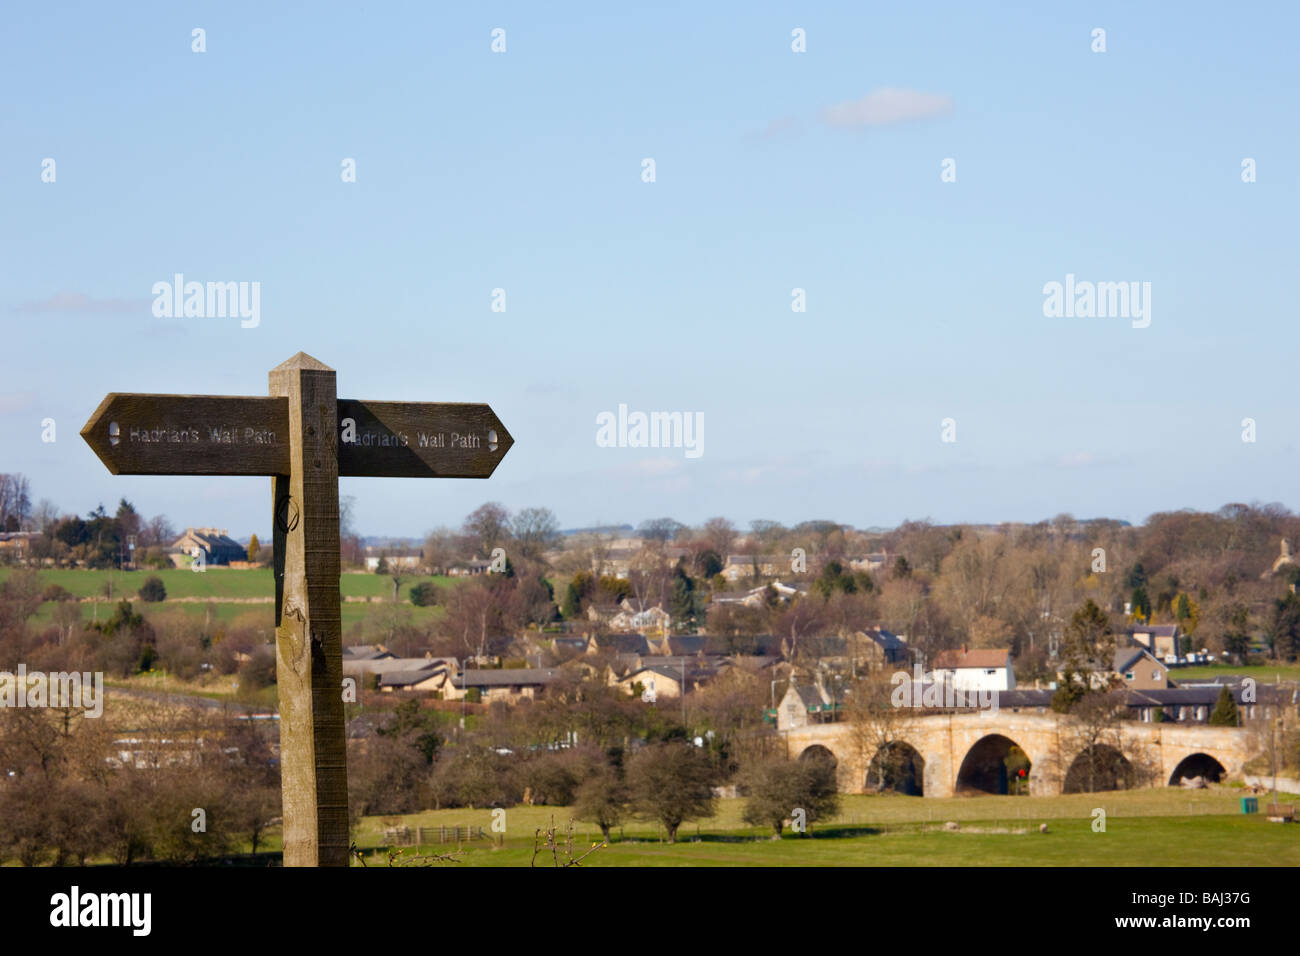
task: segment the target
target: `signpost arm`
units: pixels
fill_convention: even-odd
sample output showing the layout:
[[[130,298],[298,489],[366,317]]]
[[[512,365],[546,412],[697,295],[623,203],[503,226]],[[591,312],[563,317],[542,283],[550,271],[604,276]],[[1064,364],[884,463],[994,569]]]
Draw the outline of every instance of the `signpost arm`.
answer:
[[[280,720],[285,866],[347,866],[349,849],[345,733],[341,683],[340,554],[336,372],[302,352],[269,372],[269,394],[288,399],[289,474],[273,476],[277,670]]]

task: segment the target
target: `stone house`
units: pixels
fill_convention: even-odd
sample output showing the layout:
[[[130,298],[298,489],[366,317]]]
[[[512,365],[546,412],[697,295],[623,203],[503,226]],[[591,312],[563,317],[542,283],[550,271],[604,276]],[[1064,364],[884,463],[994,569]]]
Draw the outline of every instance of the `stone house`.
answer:
[[[721,575],[729,582],[733,583],[754,577],[756,568],[759,577],[775,577],[783,573],[790,573],[791,565],[789,555],[766,556],[762,555],[728,554]]]
[[[564,678],[563,672],[553,668],[512,668],[508,669],[494,669],[466,670],[450,682],[449,692],[453,699],[458,699],[473,689],[478,689],[481,702],[488,703],[499,701],[514,703],[522,699],[534,699],[550,685]]]
[[[1115,650],[1111,674],[1121,679],[1125,687],[1131,690],[1147,690],[1164,689],[1170,686],[1167,667],[1143,647],[1129,647]]]
[[[190,527],[165,551],[175,567],[188,567],[195,559],[196,551],[202,550],[204,565],[228,566],[234,562],[244,562],[247,558],[247,547],[229,537],[226,529],[206,528],[196,528]]]
[[[1130,633],[1133,642],[1149,651],[1154,657],[1163,660],[1171,656],[1176,658],[1181,656],[1181,633],[1177,624],[1170,625],[1136,625]]]

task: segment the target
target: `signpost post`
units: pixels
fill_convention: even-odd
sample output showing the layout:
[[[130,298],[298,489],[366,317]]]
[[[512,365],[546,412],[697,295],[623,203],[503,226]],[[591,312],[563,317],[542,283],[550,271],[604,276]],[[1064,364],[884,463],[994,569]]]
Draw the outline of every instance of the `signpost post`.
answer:
[[[301,352],[269,372],[269,397],[108,394],[80,433],[113,474],[269,475],[272,479],[277,665],[280,724],[285,866],[346,866],[349,862],[345,736],[341,670],[339,477],[366,476],[488,478],[514,441],[486,404],[384,402],[337,399],[335,371]]]

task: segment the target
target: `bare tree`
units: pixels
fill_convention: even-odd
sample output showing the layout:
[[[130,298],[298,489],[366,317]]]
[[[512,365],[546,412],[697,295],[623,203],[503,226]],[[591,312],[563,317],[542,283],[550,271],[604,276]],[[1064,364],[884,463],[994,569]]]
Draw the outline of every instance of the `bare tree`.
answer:
[[[502,545],[510,539],[510,512],[499,503],[489,502],[481,506],[469,515],[464,522],[462,532],[473,541],[479,555],[485,557],[489,556],[494,548]]]
[[[440,527],[428,533],[424,545],[424,561],[429,570],[436,574],[446,573],[449,567],[464,555],[464,540],[453,531],[445,527]]]
[[[445,605],[447,611],[438,626],[441,634],[456,641],[464,655],[477,661],[482,661],[499,653],[516,623],[518,612],[516,591],[511,580],[493,575],[480,577],[451,590]]]
[[[808,598],[794,600],[786,606],[774,610],[771,621],[771,630],[774,635],[781,638],[785,645],[787,658],[793,661],[801,658],[808,650],[808,639],[816,635],[824,625],[823,616],[824,608],[819,601]]]
[[[139,545],[143,547],[168,547],[177,539],[177,533],[165,515],[155,515],[141,528]]]
[[[1057,746],[1058,752],[1057,762],[1064,773],[1063,792],[1094,792],[1130,788],[1135,782],[1131,762],[1124,756],[1121,732],[1122,722],[1127,712],[1125,690],[1087,693],[1074,706],[1062,722]]]
[[[31,521],[32,529],[47,535],[51,535],[59,521],[60,514],[56,505],[48,499],[42,497],[32,512]]]
[[[851,745],[868,775],[868,784],[878,790],[895,787],[906,778],[912,759],[912,748],[902,746],[913,729],[914,712],[907,707],[894,707],[893,698],[897,685],[888,675],[882,674],[858,680],[850,687],[846,702],[847,720]]]
[[[728,519],[721,517],[710,518],[704,525],[700,537],[725,561],[726,557],[731,550],[738,536],[738,532]]]
[[[510,524],[512,534],[521,556],[527,559],[540,560],[545,552],[554,546],[559,539],[560,535],[558,520],[551,510],[542,507],[523,509],[515,515]]]
[[[674,539],[683,531],[686,530],[686,526],[671,518],[666,517],[644,521],[637,530],[644,539],[662,544]]]
[[[18,531],[27,526],[31,513],[30,486],[29,480],[23,474],[0,474],[0,531]]]

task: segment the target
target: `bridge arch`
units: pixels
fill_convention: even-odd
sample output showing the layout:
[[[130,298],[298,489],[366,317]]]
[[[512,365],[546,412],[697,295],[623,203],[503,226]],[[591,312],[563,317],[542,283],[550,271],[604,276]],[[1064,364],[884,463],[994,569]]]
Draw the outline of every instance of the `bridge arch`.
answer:
[[[798,759],[801,761],[807,761],[816,760],[829,763],[832,769],[838,769],[839,761],[832,750],[820,744],[812,744],[804,749],[799,755]]]
[[[1201,752],[1195,752],[1184,757],[1175,768],[1168,782],[1168,786],[1178,786],[1183,778],[1189,779],[1199,776],[1210,782],[1218,782],[1227,775],[1227,771],[1219,760],[1208,754]]]
[[[995,794],[1006,794],[1011,792],[1012,782],[1022,768],[1024,779],[1028,777],[1032,765],[1023,748],[1010,738],[1002,734],[995,733],[985,735],[975,742],[964,756],[956,778],[955,792],[979,792]]]
[[[920,752],[908,742],[900,740],[888,741],[878,749],[868,765],[863,788],[868,792],[880,792],[891,791],[911,796],[924,796],[925,761]]]
[[[1067,794],[1098,792],[1131,789],[1135,784],[1135,768],[1123,753],[1109,744],[1098,743],[1084,749],[1072,760],[1066,773],[1062,792]]]

